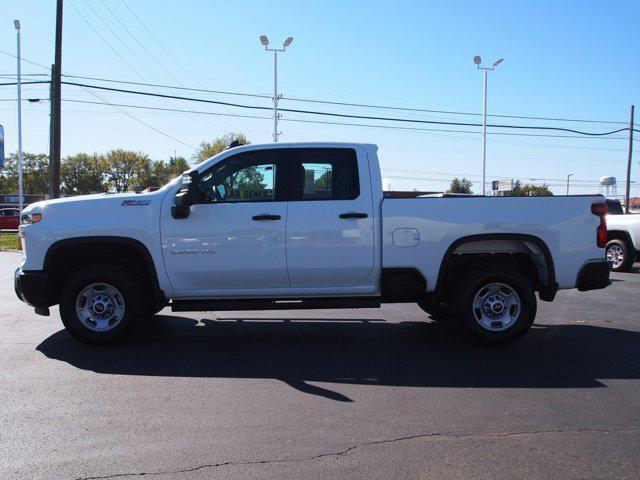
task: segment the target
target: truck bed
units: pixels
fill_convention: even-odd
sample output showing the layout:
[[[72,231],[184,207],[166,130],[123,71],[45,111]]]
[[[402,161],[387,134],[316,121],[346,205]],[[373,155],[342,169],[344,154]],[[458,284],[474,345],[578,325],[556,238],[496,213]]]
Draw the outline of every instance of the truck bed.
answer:
[[[587,261],[602,261],[603,252],[596,244],[596,230],[599,223],[598,217],[591,212],[591,204],[604,201],[601,195],[587,196],[545,197],[461,197],[385,198],[382,203],[383,233],[382,253],[383,267],[390,268],[417,267],[427,281],[427,292],[435,288],[442,259],[456,241],[472,238],[482,239],[484,235],[495,234],[537,238],[543,242],[551,254],[555,270],[555,276],[560,288],[575,288],[576,275]],[[420,236],[418,242],[411,241],[416,235]]]

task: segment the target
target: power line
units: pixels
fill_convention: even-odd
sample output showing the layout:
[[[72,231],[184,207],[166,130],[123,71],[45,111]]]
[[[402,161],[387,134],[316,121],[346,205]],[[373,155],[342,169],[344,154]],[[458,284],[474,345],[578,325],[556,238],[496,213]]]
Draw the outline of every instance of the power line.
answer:
[[[113,35],[124,47],[131,55],[156,81],[160,81],[156,74],[154,73],[117,33],[111,27],[91,5],[87,0],[83,0],[84,2]],[[136,42],[144,49],[148,56],[164,69],[159,63],[148,51],[129,31],[126,27],[109,7],[101,0],[103,4],[111,15]],[[193,116],[200,122],[205,121],[207,128],[218,128],[202,117]],[[137,72],[136,72],[141,79],[147,81],[144,77]],[[175,106],[178,106],[174,101],[170,102]],[[154,90],[159,93],[157,89]]]
[[[21,85],[38,84],[47,84],[51,82],[47,81],[28,81],[26,82],[21,82]],[[16,86],[18,82],[2,82],[4,83],[0,83],[0,86]]]
[[[441,110],[415,108],[390,106],[352,103],[322,100],[298,98],[283,96],[282,98],[285,100],[300,102],[357,107],[382,109],[413,112],[417,112],[447,114],[469,116],[482,116],[482,113]],[[538,120],[553,121],[578,122],[583,123],[614,124],[627,125],[627,122],[609,121],[604,121],[585,119],[559,118],[535,116],[496,114],[487,114],[488,117]]]
[[[146,81],[143,75],[126,60],[118,51],[95,27],[80,11],[71,1],[71,5],[78,14],[96,34],[114,53],[122,62],[142,80]],[[139,64],[153,76],[155,75],[130,48],[88,2],[84,0],[85,4],[91,9],[96,16],[129,52]]]
[[[619,129],[615,131],[602,133],[582,132],[570,129],[547,127],[503,125],[488,125],[493,127],[504,128],[538,129],[574,132],[579,135],[526,134],[502,132],[489,132],[493,135],[527,136],[542,137],[567,138],[588,138],[581,135],[585,135],[601,139],[627,139],[623,137],[609,137],[605,136],[629,129]],[[251,106],[216,101],[173,96],[128,90],[114,89],[92,85],[68,82],[62,82],[79,86],[84,89],[92,88],[144,95],[182,99],[188,101],[193,101],[265,110],[271,110],[267,107]],[[329,124],[374,128],[381,128],[424,131],[463,133],[478,133],[464,130],[426,129],[407,127],[331,122],[326,122],[315,120],[293,119],[282,119],[286,121],[304,123]],[[476,124],[457,122],[443,122],[407,119],[395,119],[382,117],[348,116],[349,118],[379,119],[393,121],[405,121],[434,124],[469,126],[481,126]],[[187,110],[181,110],[185,113],[211,114],[221,116],[229,116],[245,118],[256,118],[264,119],[268,117],[258,117],[206,112],[199,112]],[[304,113],[337,116],[346,116],[346,115],[324,112],[302,111],[289,109],[282,110],[298,113]],[[138,82],[122,82],[94,77],[75,77],[79,78],[92,78],[103,81],[111,81],[121,83],[129,83],[142,84]],[[132,108],[151,108],[131,105],[121,105]],[[24,82],[25,83],[50,83],[47,81]],[[16,82],[8,82],[0,85],[16,85]],[[116,105],[105,101],[100,97],[96,97],[102,99],[106,105]],[[118,111],[134,118],[129,114],[118,109]],[[0,52],[14,57],[16,56],[6,52]],[[65,74],[65,77],[74,77],[76,76]],[[40,66],[46,68],[34,62],[29,62]],[[154,127],[149,127],[157,131]],[[225,93],[220,91],[216,93]],[[639,130],[634,129],[637,133]],[[172,109],[164,109],[170,111]],[[262,97],[271,98],[266,96]]]
[[[479,123],[459,122],[447,122],[431,120],[422,120],[392,117],[367,116],[328,112],[304,110],[282,108],[281,111],[293,113],[316,115],[335,117],[372,120],[425,124],[478,127],[483,126]],[[148,96],[222,105],[230,106],[240,108],[259,110],[271,110],[271,108],[262,106],[250,105],[187,97],[124,89],[72,82],[61,82],[65,84],[108,91]],[[628,128],[623,128],[607,132],[587,132],[561,127],[530,126],[520,125],[489,124],[487,126],[494,128],[519,129],[541,130],[548,131],[560,131],[582,135],[595,137],[606,136],[628,130]]]
[[[21,73],[21,77],[34,76],[48,77],[50,76],[46,74],[28,73]],[[3,73],[5,74],[0,74],[0,78],[16,78],[18,74],[12,73],[14,74],[8,73]]]
[[[447,114],[467,116],[482,116],[482,113],[456,111],[427,109],[381,105],[365,104],[301,98],[283,96],[282,99],[292,101],[299,102],[356,107],[426,113]],[[186,91],[227,95],[242,96],[256,98],[272,99],[272,97],[268,95],[229,91],[213,90],[202,88],[195,88],[163,84],[119,80],[76,75],[65,75],[68,77],[112,83],[154,87]],[[487,117],[552,121],[575,122],[583,123],[627,125],[627,122],[601,120],[551,117],[519,115],[495,114],[488,114]],[[174,80],[177,80],[170,74]]]
[[[382,174],[383,179],[398,180],[404,180],[428,182],[449,183],[450,179],[444,178],[446,179],[439,178],[393,175],[388,175]],[[550,187],[562,187],[566,186],[566,179],[558,179],[558,181],[563,183],[549,183],[540,179],[532,179],[525,177],[511,177],[515,180],[519,181],[524,184],[541,184]],[[574,186],[581,188],[600,188],[600,183],[593,181],[592,183],[588,183],[576,185]],[[479,179],[476,183],[480,183]],[[632,186],[637,187],[637,184]],[[505,178],[504,176],[499,178]],[[637,183],[636,181],[631,183]]]
[[[331,122],[315,120],[295,119],[281,119],[284,121],[297,123],[326,124],[343,126],[414,131],[425,132],[436,135],[449,136],[444,134],[453,133],[479,134],[479,132],[460,130],[428,128],[405,127],[385,125],[358,124],[343,122]],[[115,103],[108,104],[109,105],[127,108],[177,113],[195,113],[219,116],[232,117],[237,117],[249,119],[272,120],[271,117],[252,115],[233,114],[213,112],[208,112],[147,106]],[[573,135],[553,135],[537,134],[494,132],[489,133],[493,135],[528,136],[562,138],[599,139],[614,140],[627,140],[627,137],[585,137]],[[83,100],[69,99],[62,99],[67,102],[100,105],[105,105],[105,102],[95,102]],[[584,148],[589,149],[592,147],[582,147],[562,145],[552,147],[571,148]],[[627,151],[620,149],[605,149],[594,147],[594,149],[606,150]],[[511,143],[522,143],[520,142],[508,142]]]
[[[92,77],[73,75],[64,75],[68,77],[93,80],[113,83],[137,85],[197,92],[251,97],[256,98],[270,98],[272,96],[229,91],[211,90],[203,88],[192,88],[188,87],[108,79],[97,77]],[[293,101],[335,105],[384,109],[404,111],[475,116],[481,116],[481,113],[425,109],[340,102],[289,97],[283,97],[283,99]],[[628,122],[622,122],[599,120],[551,117],[516,115],[510,115],[488,114],[489,117],[572,122],[628,125]],[[180,66],[176,59],[168,51],[125,3],[121,0],[127,8],[170,56]],[[521,126],[504,128],[512,128],[556,129],[566,131],[573,131],[569,129],[562,129],[551,127],[530,127]],[[466,124],[455,122],[432,122],[444,124],[478,126],[478,124]],[[287,111],[295,113],[310,113],[306,111],[290,109],[281,109],[281,111]],[[382,117],[349,116],[354,118],[386,119]],[[606,135],[611,133],[597,134],[574,131],[583,135]],[[394,119],[392,121],[411,121],[428,123],[428,121],[422,121],[406,119],[402,120]],[[222,105],[239,106],[230,103],[218,102]],[[312,112],[318,114],[339,115],[327,113]],[[16,57],[8,52],[0,51],[2,53]],[[34,62],[29,62],[45,68],[47,68]],[[181,100],[185,97],[173,97]],[[204,101],[193,99],[186,99],[193,101]],[[500,127],[497,125],[489,125],[487,126]],[[185,72],[191,75],[182,67]],[[76,7],[72,5],[77,12]],[[85,21],[89,23],[84,16]],[[243,108],[252,108],[247,106]],[[621,129],[617,132],[625,130]]]
[[[23,103],[24,102],[35,103],[43,101],[48,101],[51,99],[47,98],[22,98]],[[13,102],[17,102],[17,98],[13,98],[9,99],[0,99],[1,102],[7,102],[9,101]]]
[[[323,124],[345,126],[364,127],[401,130],[416,131],[430,131],[450,133],[480,134],[481,132],[470,131],[466,130],[440,129],[421,128],[413,127],[407,127],[384,125],[360,124],[340,122],[321,121],[317,120],[291,119],[285,119],[281,119],[281,121],[304,123]],[[508,133],[509,132],[488,132],[489,135],[500,135],[517,136],[534,137],[557,138],[573,138],[588,139],[611,140],[627,140],[627,137],[587,137],[580,135],[564,135],[542,134]]]
[[[114,103],[113,105],[129,108],[135,108],[139,109],[171,112],[180,113],[193,113],[210,115],[221,116],[235,117],[253,119],[261,119],[272,120],[271,117],[256,116],[248,115],[232,114],[192,110],[176,109],[161,107],[157,107],[126,104],[118,104]],[[89,104],[102,105],[102,102],[96,102],[73,99],[63,99],[67,102]]]
[[[237,92],[216,90],[201,88],[195,88],[162,84],[158,84],[138,82],[111,79],[74,75],[66,75],[67,77],[81,79],[120,84],[126,84],[142,86],[156,87],[186,91],[235,96],[241,96],[254,98],[271,99],[273,96],[258,94]]]
[[[33,61],[26,59],[23,57],[21,57],[21,61],[38,66],[45,69],[45,70],[49,70],[49,67],[47,67],[43,65]],[[0,49],[0,53],[10,56],[14,58],[17,58],[17,56],[9,52],[4,51]]]
[[[171,53],[164,45],[156,36],[146,25],[142,20],[129,6],[124,0],[120,0],[123,5],[139,23],[149,35],[160,47],[174,62],[182,71],[186,73],[188,77],[203,89],[204,87],[200,81],[192,75],[190,71],[183,66]]]
[[[75,5],[75,4],[69,1],[70,4],[76,12],[103,42],[112,50],[114,54],[138,76],[143,79],[144,79],[140,74],[118,51],[111,43],[106,40],[106,39],[97,29],[82,13]]]
[[[381,167],[381,171],[390,171],[410,173],[431,174],[452,176],[460,178],[461,177],[477,177],[481,178],[482,175],[478,174],[460,173],[436,171],[415,170],[409,169],[402,169]],[[500,178],[510,178],[529,181],[551,181],[566,182],[566,178],[536,178],[518,177],[518,176],[502,174]],[[580,182],[590,184],[599,183],[599,180],[574,179],[572,178],[570,183]],[[492,174],[486,175],[495,177],[498,175]],[[636,181],[631,183],[637,183]]]
[[[427,109],[381,105],[353,103],[283,96],[284,100],[300,102],[355,107],[426,113],[447,114],[469,116],[481,116],[481,113],[444,110]],[[204,88],[195,88],[180,86],[129,81],[74,75],[64,75],[69,77],[115,83],[154,87],[196,92],[270,99],[273,97],[266,95],[228,91],[212,90]],[[628,122],[601,120],[568,118],[522,115],[488,114],[489,117],[537,120],[587,123],[628,125]],[[191,78],[195,80],[191,75],[170,53],[127,5],[121,0],[124,5],[163,49]],[[8,52],[0,51],[0,52],[16,57]],[[34,62],[29,62],[45,68],[47,68]],[[172,78],[177,81],[173,75],[169,73]],[[297,110],[291,110],[294,114]],[[121,25],[123,24],[116,18]]]
[[[468,133],[475,134],[479,132],[463,130],[441,129],[432,129],[383,125],[359,124],[340,122],[331,122],[314,120],[296,119],[281,119],[285,121],[300,123],[324,124],[361,127],[405,130],[422,131],[429,131],[447,133]],[[147,109],[185,113],[193,113],[244,118],[267,119],[271,117],[265,117],[231,114],[227,114],[179,109],[169,109],[157,107],[148,107],[136,105],[118,104],[106,101],[101,97],[97,97],[103,100],[103,104],[132,108]],[[591,138],[577,135],[527,134],[503,132],[490,132],[491,135],[526,136],[535,137],[558,138]],[[626,140],[626,137],[603,137],[602,135],[608,135],[629,129],[620,129],[616,131],[598,135],[592,138],[615,140]],[[94,86],[63,81],[62,83],[79,86],[87,91],[85,87],[121,91],[120,89],[110,89],[106,87]],[[198,99],[193,99],[186,97],[178,97],[194,101],[213,103],[225,103],[221,102]],[[267,107],[237,105],[246,108],[251,108],[263,110],[271,110]],[[125,93],[138,93],[151,96],[158,96],[158,94],[154,94],[147,92],[141,92],[125,91]],[[44,81],[24,82],[25,83],[41,83],[45,84],[50,82]],[[449,124],[446,122],[434,122],[430,121],[426,123],[445,124]],[[500,126],[500,128],[519,128],[515,126]],[[1,83],[0,85],[16,85],[16,83]],[[538,127],[529,127],[523,126],[520,128],[528,128],[535,129]],[[74,101],[81,104],[81,101],[65,99],[68,101]],[[86,103],[92,103],[99,104],[99,102],[83,102]],[[474,126],[480,126],[476,124],[471,124]],[[555,129],[558,130],[568,130],[566,129]],[[236,104],[226,104],[236,106]],[[554,129],[550,127],[546,129]]]
[[[174,137],[169,134],[158,129],[129,113],[115,106],[102,97],[82,85],[78,85],[93,96],[103,101],[108,105],[110,105],[118,111],[124,114],[130,118],[162,135],[190,148],[195,149],[197,148]],[[82,14],[76,6],[71,2],[69,2],[74,9],[80,16],[103,41],[103,42],[107,44],[121,60],[140,76],[140,75],[117,51]],[[66,81],[61,83],[67,83]]]

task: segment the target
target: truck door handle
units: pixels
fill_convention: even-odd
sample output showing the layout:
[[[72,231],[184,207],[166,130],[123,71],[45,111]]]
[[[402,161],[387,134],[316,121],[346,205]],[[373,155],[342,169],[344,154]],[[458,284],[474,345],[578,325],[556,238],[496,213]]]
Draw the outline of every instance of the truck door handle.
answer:
[[[367,218],[368,214],[367,213],[349,212],[347,213],[343,213],[339,215],[339,218],[343,219],[356,218],[362,219],[363,218]]]
[[[261,215],[256,215],[252,217],[252,220],[256,221],[271,220],[280,220],[282,216],[278,215],[263,214]]]

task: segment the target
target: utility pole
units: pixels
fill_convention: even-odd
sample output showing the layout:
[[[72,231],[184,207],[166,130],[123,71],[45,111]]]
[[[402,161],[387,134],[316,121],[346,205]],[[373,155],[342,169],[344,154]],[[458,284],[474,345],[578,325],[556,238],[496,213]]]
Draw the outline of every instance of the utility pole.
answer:
[[[24,207],[23,176],[23,162],[22,139],[22,123],[21,104],[22,100],[21,93],[21,36],[20,32],[21,26],[19,20],[14,20],[14,24],[17,34],[17,100],[18,104],[17,106],[18,124],[17,126],[18,134],[18,190],[20,218]]]
[[[495,61],[491,67],[481,67],[481,56],[474,56],[474,62],[478,70],[483,70],[483,128],[482,165],[482,196],[486,195],[486,131],[487,125],[486,121],[487,113],[487,73],[494,70],[496,66],[502,63],[503,59],[501,58]]]
[[[625,214],[629,214],[630,188],[630,184],[631,168],[633,148],[634,117],[634,105],[631,105],[630,113],[629,134],[628,161],[627,165],[626,180],[625,205]]]
[[[265,51],[272,51],[274,55],[274,93],[273,100],[274,104],[273,113],[274,128],[273,133],[273,139],[274,143],[277,143],[279,134],[278,129],[278,121],[279,117],[278,110],[278,101],[279,99],[277,85],[277,53],[286,51],[286,48],[292,43],[293,39],[292,37],[288,37],[283,43],[283,48],[279,49],[273,48],[269,48],[269,41],[266,35],[261,35],[260,38],[261,44],[265,47]]]
[[[55,50],[54,64],[52,68],[50,95],[51,120],[50,125],[50,153],[49,176],[49,198],[58,198],[60,194],[60,167],[61,145],[61,71],[62,37],[63,7],[63,0],[57,0],[56,13]]]
[[[567,175],[566,192],[567,197],[569,194],[569,185],[570,177],[574,175],[575,174],[569,174]]]

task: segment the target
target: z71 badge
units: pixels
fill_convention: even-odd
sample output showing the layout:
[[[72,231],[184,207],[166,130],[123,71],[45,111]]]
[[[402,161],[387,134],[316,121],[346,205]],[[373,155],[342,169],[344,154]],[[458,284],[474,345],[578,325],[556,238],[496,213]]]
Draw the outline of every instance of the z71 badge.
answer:
[[[199,249],[190,249],[174,248],[171,250],[171,254],[188,255],[196,255],[200,254],[211,255],[215,254],[215,250],[207,248]]]
[[[144,206],[149,205],[150,201],[151,200],[143,200],[131,199],[129,200],[123,200],[121,204],[121,206]]]

